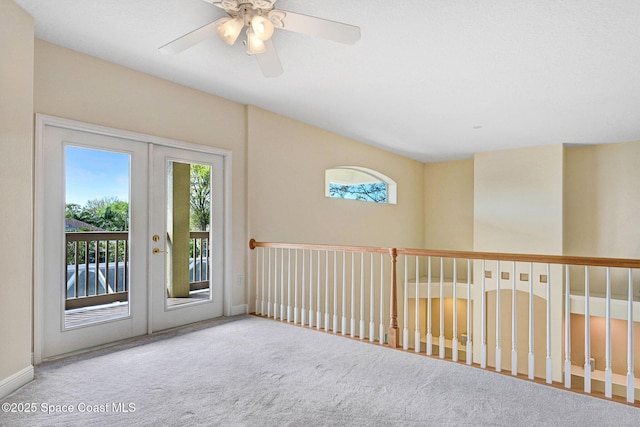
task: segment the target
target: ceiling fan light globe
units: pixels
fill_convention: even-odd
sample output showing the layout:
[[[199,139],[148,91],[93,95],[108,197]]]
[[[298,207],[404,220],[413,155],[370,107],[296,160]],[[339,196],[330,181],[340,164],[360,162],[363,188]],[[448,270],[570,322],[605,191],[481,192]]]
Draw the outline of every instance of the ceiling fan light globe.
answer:
[[[233,19],[229,19],[222,24],[217,29],[218,34],[223,41],[229,45],[233,45],[237,39],[244,25],[241,19],[235,18]]]
[[[250,55],[263,53],[266,51],[266,47],[264,41],[257,37],[253,31],[251,27],[247,31],[247,53]]]
[[[269,40],[272,36],[274,32],[274,27],[273,23],[269,20],[260,15],[257,15],[252,18],[251,23],[251,27],[256,37],[263,41]]]

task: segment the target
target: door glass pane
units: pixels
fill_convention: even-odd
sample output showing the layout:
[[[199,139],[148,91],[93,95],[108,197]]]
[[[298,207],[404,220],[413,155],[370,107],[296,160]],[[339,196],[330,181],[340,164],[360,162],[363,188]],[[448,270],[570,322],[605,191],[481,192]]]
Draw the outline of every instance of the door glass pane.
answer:
[[[211,166],[170,161],[167,164],[167,204],[166,273],[167,307],[178,307],[188,303],[207,301],[211,299],[210,249],[211,199]]]
[[[65,328],[129,316],[129,224],[130,154],[70,146],[65,146],[65,233],[66,237]]]

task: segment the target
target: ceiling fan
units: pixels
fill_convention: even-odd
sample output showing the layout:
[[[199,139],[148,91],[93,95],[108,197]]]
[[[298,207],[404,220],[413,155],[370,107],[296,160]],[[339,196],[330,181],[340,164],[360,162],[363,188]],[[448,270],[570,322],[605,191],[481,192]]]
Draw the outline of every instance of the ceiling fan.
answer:
[[[158,48],[163,53],[177,54],[216,34],[226,43],[230,45],[234,45],[242,30],[246,27],[246,38],[245,43],[248,55],[255,55],[259,65],[265,77],[275,77],[283,73],[283,68],[271,38],[275,29],[279,29],[311,35],[346,44],[352,44],[360,39],[360,27],[273,8],[276,0],[203,0],[224,10],[229,15],[216,20],[182,36]]]

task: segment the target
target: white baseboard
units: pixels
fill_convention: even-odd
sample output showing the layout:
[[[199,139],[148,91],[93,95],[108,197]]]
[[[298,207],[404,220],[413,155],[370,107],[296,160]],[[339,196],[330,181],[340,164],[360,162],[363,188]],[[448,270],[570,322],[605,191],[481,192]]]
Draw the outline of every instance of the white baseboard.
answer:
[[[31,364],[29,366],[14,374],[4,379],[0,380],[0,399],[4,398],[16,390],[25,385],[34,379],[34,368]]]
[[[231,316],[234,316],[242,314],[247,314],[248,312],[248,304],[241,304],[243,305],[232,306],[231,311]]]

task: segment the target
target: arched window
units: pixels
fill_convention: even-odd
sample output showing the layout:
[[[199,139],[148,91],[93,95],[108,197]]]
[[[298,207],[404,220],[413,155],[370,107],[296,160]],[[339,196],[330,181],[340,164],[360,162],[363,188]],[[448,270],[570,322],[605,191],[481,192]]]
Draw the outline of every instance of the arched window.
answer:
[[[339,166],[325,171],[325,197],[365,201],[377,203],[397,204],[397,185],[392,179],[381,173],[371,169],[355,166]]]

